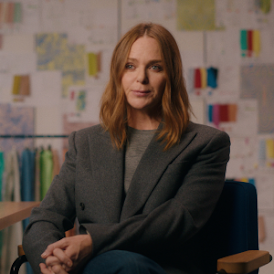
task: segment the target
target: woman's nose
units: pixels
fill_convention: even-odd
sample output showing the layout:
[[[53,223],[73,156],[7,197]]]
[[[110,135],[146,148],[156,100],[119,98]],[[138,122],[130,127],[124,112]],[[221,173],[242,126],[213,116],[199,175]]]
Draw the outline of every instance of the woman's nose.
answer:
[[[138,70],[137,81],[143,84],[147,84],[148,82],[148,77],[147,73],[145,69],[141,69],[141,68]]]

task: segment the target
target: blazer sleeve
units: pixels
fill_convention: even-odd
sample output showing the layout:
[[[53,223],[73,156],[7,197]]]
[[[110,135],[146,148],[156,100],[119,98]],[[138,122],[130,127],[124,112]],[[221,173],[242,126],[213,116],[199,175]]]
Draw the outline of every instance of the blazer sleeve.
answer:
[[[76,150],[74,145],[75,133],[74,131],[69,138],[69,149],[66,155],[65,161],[60,171],[59,175],[55,176],[49,189],[39,207],[33,209],[31,215],[29,224],[26,229],[23,236],[23,247],[27,258],[33,269],[35,274],[40,272],[39,263],[44,262],[41,255],[47,247],[50,244],[59,240],[65,236],[65,231],[73,228],[75,217],[74,187],[75,169],[75,164]]]
[[[174,197],[156,208],[148,214],[141,214],[134,216],[115,224],[94,224],[88,223],[80,225],[80,230],[83,234],[87,232],[91,235],[93,242],[93,256],[114,249],[123,249],[144,254],[152,254],[161,250],[171,249],[177,246],[183,247],[186,242],[190,239],[202,228],[209,218],[213,211],[223,188],[225,177],[226,166],[229,159],[230,141],[228,135],[224,132],[215,133],[207,143],[204,143],[202,148],[183,180],[179,189]]]

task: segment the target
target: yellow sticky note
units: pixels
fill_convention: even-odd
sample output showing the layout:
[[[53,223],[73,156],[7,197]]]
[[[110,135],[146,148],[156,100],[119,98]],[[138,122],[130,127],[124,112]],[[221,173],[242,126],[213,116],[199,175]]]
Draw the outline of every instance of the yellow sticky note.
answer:
[[[21,76],[19,75],[15,75],[14,78],[13,85],[12,94],[17,95],[19,94],[21,81]]]
[[[88,71],[90,76],[96,76],[96,75],[98,72],[98,70],[97,57],[95,53],[88,53]]]

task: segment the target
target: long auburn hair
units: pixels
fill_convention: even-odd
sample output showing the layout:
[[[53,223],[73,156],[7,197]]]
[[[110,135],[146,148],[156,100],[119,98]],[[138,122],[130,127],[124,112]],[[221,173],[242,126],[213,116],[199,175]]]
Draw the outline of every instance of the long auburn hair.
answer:
[[[161,52],[164,69],[166,76],[166,84],[161,103],[161,112],[163,125],[158,133],[158,140],[161,140],[165,145],[165,151],[179,142],[182,134],[188,126],[190,118],[191,108],[184,81],[181,57],[176,41],[170,32],[161,25],[150,23],[142,23],[137,25],[130,30],[120,39],[113,52],[110,69],[110,78],[101,99],[100,119],[102,125],[110,134],[111,139],[114,145],[119,149],[123,147],[127,139],[127,106],[126,97],[121,82],[129,54],[132,45],[137,39],[146,35],[154,39],[158,42]]]

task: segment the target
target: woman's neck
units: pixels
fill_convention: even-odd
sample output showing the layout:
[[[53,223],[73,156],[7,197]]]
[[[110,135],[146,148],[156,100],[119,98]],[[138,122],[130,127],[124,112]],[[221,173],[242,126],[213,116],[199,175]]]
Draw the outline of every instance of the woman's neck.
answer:
[[[152,117],[144,113],[140,112],[134,112],[134,116],[132,112],[131,114],[128,118],[128,126],[140,130],[153,130],[157,129],[160,123],[161,119],[160,117]]]

